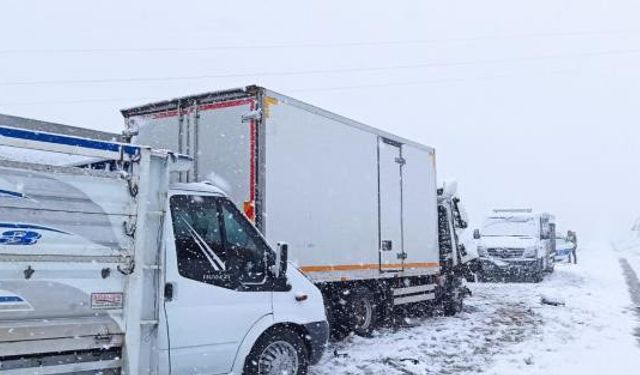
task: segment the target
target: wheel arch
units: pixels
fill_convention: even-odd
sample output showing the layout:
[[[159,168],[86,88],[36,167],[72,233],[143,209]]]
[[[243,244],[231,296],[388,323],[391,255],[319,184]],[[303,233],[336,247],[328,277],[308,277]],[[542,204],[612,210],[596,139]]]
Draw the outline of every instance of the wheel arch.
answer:
[[[237,352],[233,367],[232,374],[242,374],[244,369],[246,359],[257,342],[264,336],[279,329],[292,331],[299,335],[305,344],[305,348],[308,354],[312,351],[311,342],[309,337],[309,333],[303,325],[292,322],[280,322],[274,323],[273,316],[268,316],[272,319],[262,319],[256,323],[245,337]]]

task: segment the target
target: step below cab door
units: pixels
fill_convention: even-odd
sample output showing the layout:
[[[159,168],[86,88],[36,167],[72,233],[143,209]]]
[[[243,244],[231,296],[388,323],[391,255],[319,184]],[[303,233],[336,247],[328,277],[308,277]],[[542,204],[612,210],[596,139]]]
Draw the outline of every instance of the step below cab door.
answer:
[[[269,277],[267,270],[273,259],[271,251],[252,225],[228,199],[218,196],[203,196],[186,193],[170,196],[170,221],[167,225],[167,265],[165,291],[165,307],[169,346],[171,374],[218,374],[230,372],[239,347],[245,335],[258,320],[272,316],[272,293],[267,285]]]

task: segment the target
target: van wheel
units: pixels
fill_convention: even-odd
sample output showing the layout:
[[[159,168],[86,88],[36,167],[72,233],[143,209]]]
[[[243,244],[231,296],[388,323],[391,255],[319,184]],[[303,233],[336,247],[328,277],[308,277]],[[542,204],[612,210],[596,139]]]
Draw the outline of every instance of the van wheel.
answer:
[[[376,300],[375,295],[367,288],[361,287],[352,291],[348,298],[348,302],[350,318],[350,327],[356,335],[367,337],[370,336],[378,321],[378,311],[377,306],[374,301]]]
[[[249,375],[303,375],[307,374],[309,365],[307,352],[305,344],[301,337],[296,333],[290,330],[284,329],[275,329],[264,334],[256,343],[245,361],[244,374]]]
[[[540,263],[534,272],[532,276],[533,282],[535,283],[539,283],[543,281],[544,275],[544,273],[547,271],[544,269],[544,265],[541,261]]]

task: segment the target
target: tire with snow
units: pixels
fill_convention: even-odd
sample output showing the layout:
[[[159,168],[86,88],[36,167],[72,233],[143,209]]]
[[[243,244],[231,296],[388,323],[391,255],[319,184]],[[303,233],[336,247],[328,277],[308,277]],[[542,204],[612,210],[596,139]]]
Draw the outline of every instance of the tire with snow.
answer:
[[[346,298],[349,317],[349,328],[357,335],[366,337],[371,335],[373,329],[377,326],[379,313],[375,295],[367,287],[359,287],[352,291]]]
[[[544,277],[545,269],[544,261],[542,259],[538,264],[532,275],[532,280],[534,283],[538,283],[542,282]]]
[[[307,375],[309,363],[307,350],[305,343],[298,333],[288,329],[274,329],[267,332],[258,340],[245,360],[245,364],[243,373],[246,375],[279,375],[283,374],[292,375]]]
[[[449,316],[454,316],[461,312],[463,308],[463,302],[464,298],[462,293],[457,289],[447,295],[444,299],[442,304],[442,308],[444,316],[451,317]]]

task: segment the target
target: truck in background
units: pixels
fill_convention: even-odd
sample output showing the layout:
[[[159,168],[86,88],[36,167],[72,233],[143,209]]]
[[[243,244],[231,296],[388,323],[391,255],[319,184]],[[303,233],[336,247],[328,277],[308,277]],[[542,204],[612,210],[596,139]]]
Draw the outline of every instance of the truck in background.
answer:
[[[0,361],[2,374],[235,374],[306,373],[307,366],[319,360],[329,335],[321,292],[294,267],[287,267],[287,246],[281,243],[276,252],[222,191],[209,183],[172,183],[173,175],[190,170],[192,160],[179,154],[105,140],[0,126],[0,149],[11,149],[0,161]],[[9,160],[15,153],[21,160]],[[65,131],[73,133],[74,128],[64,127]]]
[[[485,220],[481,230],[477,229],[474,232],[474,237],[478,242],[478,252],[482,268],[482,277],[491,279],[508,277],[529,278],[536,282],[542,281],[545,273],[551,273],[554,269],[556,249],[555,217],[547,213],[538,213],[530,209],[495,209]]]
[[[448,306],[447,313],[458,311],[465,293],[454,271],[455,266],[466,260],[449,225],[457,222],[459,201],[453,195],[440,197],[439,210],[434,149],[371,127],[264,88],[250,87],[214,92],[154,103],[123,110],[127,134],[136,142],[159,148],[168,148],[192,156],[195,161],[193,168],[179,176],[182,182],[217,180],[233,200],[258,227],[272,245],[283,238],[289,239],[292,259],[303,273],[319,287],[325,299],[328,318],[335,333],[353,332],[366,336],[385,318],[416,304],[434,307]],[[444,233],[448,233],[450,244],[444,240]]]

